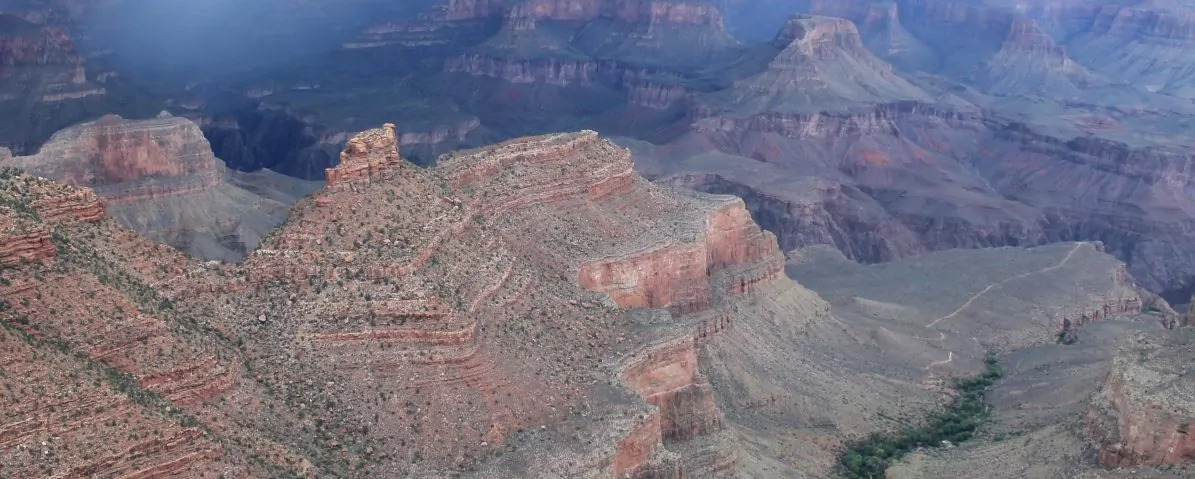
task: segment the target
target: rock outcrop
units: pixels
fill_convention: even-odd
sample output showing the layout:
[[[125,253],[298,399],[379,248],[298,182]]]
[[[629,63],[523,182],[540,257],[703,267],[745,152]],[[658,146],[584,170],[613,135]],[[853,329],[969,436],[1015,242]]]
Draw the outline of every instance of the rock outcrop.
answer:
[[[150,120],[125,120],[112,115],[56,133],[37,155],[14,158],[8,163],[22,169],[69,185],[89,187],[106,200],[109,213],[123,224],[156,240],[176,246],[198,257],[217,259],[236,259],[253,247],[261,236],[284,218],[286,208],[300,194],[313,188],[299,182],[261,174],[253,176],[231,172],[215,157],[198,126],[186,119],[165,115]]]
[[[266,319],[280,317],[277,334],[293,335],[312,346],[312,365],[337,363],[338,370],[413,377],[420,393],[442,398],[518,397],[499,408],[459,408],[457,403],[435,400],[422,405],[423,414],[448,417],[457,427],[420,440],[422,445],[448,440],[460,445],[444,451],[423,450],[424,458],[439,465],[477,448],[449,437],[483,436],[482,449],[518,440],[514,430],[529,428],[550,435],[566,417],[546,411],[583,408],[597,415],[615,405],[601,401],[577,403],[575,397],[595,397],[594,385],[571,376],[569,365],[598,358],[574,356],[584,351],[619,351],[628,358],[610,366],[585,366],[626,383],[624,394],[641,398],[642,415],[581,433],[595,444],[592,458],[545,451],[517,474],[576,474],[596,470],[633,477],[671,477],[691,462],[729,469],[735,461],[712,448],[724,439],[720,413],[709,386],[695,370],[697,338],[707,341],[729,322],[728,303],[752,294],[761,284],[780,280],[783,259],[771,234],[758,230],[739,200],[660,188],[633,175],[630,153],[588,132],[526,138],[446,156],[429,172],[399,161],[394,130],[388,125],[350,139],[341,166],[329,171],[329,187],[298,206],[284,227],[245,262],[246,276],[251,291],[295,291],[288,310],[267,310]],[[670,308],[686,325],[647,342],[618,340],[618,306]],[[546,318],[569,323],[568,333],[522,321],[552,311]],[[630,263],[661,274],[625,280],[600,271],[631,272]],[[526,353],[533,364],[557,364],[563,367],[520,367],[509,361]],[[353,390],[357,373],[334,381]],[[403,432],[385,419],[374,430]],[[273,339],[259,338],[254,347],[277,348]],[[387,394],[410,395],[412,390],[387,387]],[[307,323],[306,317],[339,318],[331,322]],[[372,307],[348,299],[368,295]],[[544,347],[527,349],[529,336]],[[321,297],[329,293],[343,299],[329,301]],[[501,462],[486,467],[508,470]]]
[[[32,220],[18,218],[11,212],[6,211],[0,222],[3,231],[0,236],[3,241],[3,246],[0,250],[0,265],[7,267],[14,266],[22,263],[43,260],[54,256],[55,250],[51,242],[50,231],[35,224]]]
[[[129,203],[147,199],[159,199],[186,192],[203,190],[214,186],[221,181],[221,163],[212,154],[207,142],[197,126],[185,119],[168,116],[147,120],[126,120],[114,115],[108,115],[95,121],[59,132],[34,156],[15,158],[17,165],[33,173],[75,186],[89,186],[115,204]]]
[[[337,167],[326,170],[326,184],[330,187],[361,181],[368,183],[372,180],[382,180],[384,174],[401,163],[402,159],[399,153],[394,124],[387,124],[379,131],[372,131],[356,136],[348,141]]]
[[[6,13],[0,16],[0,66],[4,80],[0,90],[0,101],[14,101],[57,102],[105,94],[105,88],[88,82],[82,55],[75,50],[74,41],[62,27],[37,25],[17,16]]]
[[[850,1],[815,0],[810,3],[809,11],[816,14],[847,19],[855,23],[867,48],[884,61],[906,70],[933,70],[939,66],[940,59],[937,53],[909,32],[901,22],[899,2],[872,2]]]
[[[926,101],[930,96],[895,73],[890,65],[880,60],[865,48],[855,24],[843,19],[799,14],[790,19],[770,44],[779,51],[768,60],[763,72],[736,81],[734,85],[704,100],[713,113],[726,112],[741,117],[770,113],[791,114],[813,114],[842,112],[863,106],[902,101]]]
[[[584,287],[608,294],[620,306],[628,308],[666,308],[682,313],[698,312],[707,309],[710,305],[713,288],[721,286],[744,292],[753,283],[776,278],[782,269],[775,236],[770,233],[760,233],[741,202],[731,201],[709,213],[702,225],[697,225],[694,229],[701,232],[695,243],[650,247],[618,260],[604,260],[581,264],[579,283]],[[721,273],[740,265],[770,260],[772,264],[745,274],[741,273],[723,285],[711,284],[711,279]]]
[[[1195,342],[1189,327],[1166,334],[1141,334],[1119,353],[1085,417],[1086,432],[1098,450],[1098,460],[1101,465],[1110,468],[1183,464],[1195,461],[1195,390],[1189,378]]]

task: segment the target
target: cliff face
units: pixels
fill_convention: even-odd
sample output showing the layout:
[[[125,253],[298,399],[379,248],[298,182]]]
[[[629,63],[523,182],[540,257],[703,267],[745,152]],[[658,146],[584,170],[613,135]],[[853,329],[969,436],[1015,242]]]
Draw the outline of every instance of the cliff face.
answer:
[[[233,259],[253,247],[259,237],[282,220],[289,196],[311,188],[291,180],[241,176],[228,171],[220,160],[215,157],[198,126],[185,119],[165,115],[149,120],[126,120],[110,115],[95,121],[64,130],[54,135],[37,155],[13,158],[12,164],[27,171],[71,185],[89,187],[106,200],[109,213],[123,224],[156,240],[180,247],[199,257]],[[241,186],[258,182],[256,192]],[[245,219],[257,224],[241,224]]]
[[[443,4],[440,10],[445,20],[469,20],[505,14],[516,9],[521,15],[539,20],[572,21],[591,21],[602,16],[612,17],[624,22],[657,25],[709,25],[722,28],[721,14],[713,5],[702,2],[679,2],[671,0],[532,0],[524,2],[517,2],[486,0],[450,0]]]
[[[115,191],[144,180],[158,179],[183,183],[195,183],[200,189],[205,184],[213,184],[219,181],[219,161],[211,153],[210,147],[197,126],[185,119],[166,116],[156,119],[130,122],[112,114],[98,120],[59,132],[44,146],[39,154],[18,159],[18,164],[32,172],[72,185],[94,187],[103,193],[110,192],[115,204],[122,201]],[[132,200],[142,195],[153,198],[155,194],[151,191],[140,194],[132,187]],[[163,191],[160,196],[170,196],[170,191]]]
[[[1195,417],[1195,405],[1192,401],[1192,384],[1185,377],[1192,358],[1192,336],[1189,328],[1172,335],[1140,335],[1134,344],[1118,354],[1093,403],[1085,417],[1086,431],[1098,450],[1098,460],[1103,467],[1113,468],[1189,463],[1195,459],[1195,441],[1191,424]]]
[[[881,206],[861,200],[866,196],[849,186],[824,180],[801,184],[801,194],[795,196],[793,191],[772,190],[714,173],[692,173],[655,179],[675,185],[716,194],[732,194],[743,199],[754,220],[763,228],[776,234],[781,251],[790,251],[814,245],[833,245],[848,258],[861,262],[885,262],[924,253],[927,249],[920,239],[910,228],[888,214]]]
[[[864,43],[875,55],[896,66],[912,70],[932,70],[937,68],[940,60],[937,53],[933,51],[919,39],[913,36],[903,25],[900,18],[900,8],[896,2],[878,3],[874,2],[816,0],[810,3],[809,11],[816,14],[843,18],[854,22],[860,31]]]
[[[588,85],[601,79],[615,86],[623,72],[623,64],[662,59],[684,64],[724,57],[737,45],[724,31],[720,12],[712,4],[655,0],[614,1],[604,0],[538,0],[517,3],[490,15],[492,22],[501,22],[502,27],[483,41],[470,53],[449,59],[445,65],[445,71],[501,79],[515,84],[572,85]]]
[[[1084,64],[1110,78],[1137,83],[1148,90],[1185,98],[1195,97],[1195,74],[1189,66],[1189,61],[1195,53],[1195,14],[1180,5],[1169,9],[1166,4],[1133,6],[1103,6],[1089,25],[1068,42],[1072,54]]]
[[[608,293],[616,303],[625,308],[667,308],[682,313],[698,312],[709,308],[713,288],[720,285],[711,284],[711,278],[729,269],[758,262],[770,262],[771,266],[762,266],[756,271],[730,281],[724,286],[738,290],[746,289],[748,283],[775,278],[781,271],[775,235],[766,232],[762,233],[750,218],[740,200],[727,204],[710,213],[703,228],[705,232],[696,243],[673,245],[650,249],[624,259],[581,264],[580,283],[583,287]]]
[[[666,110],[675,106],[685,104],[694,97],[693,93],[687,88],[681,85],[657,82],[632,72],[627,72],[624,76],[624,84],[628,89],[628,104],[659,110]]]
[[[588,85],[597,79],[599,63],[591,61],[564,61],[552,59],[544,60],[518,60],[512,61],[475,54],[468,54],[463,56],[447,60],[445,64],[445,71],[452,73],[464,73],[475,76],[491,77],[517,84],[537,84],[561,86],[576,84]]]
[[[381,131],[357,136],[349,140],[340,157],[340,162],[337,167],[326,170],[326,183],[329,188],[344,184],[363,181],[367,183],[373,180],[380,180],[387,171],[401,163],[402,159],[399,154],[394,124],[386,124]]]
[[[7,267],[15,266],[21,263],[44,260],[54,256],[55,250],[51,243],[50,230],[35,224],[32,220],[19,218],[14,212],[6,211],[0,222],[3,231],[0,235],[4,242],[3,247],[0,251],[0,265]]]
[[[105,94],[105,88],[88,82],[82,56],[76,52],[73,39],[62,27],[48,25],[38,25],[6,12],[0,16],[0,73],[5,80],[0,95],[0,101],[11,101],[56,102]]]

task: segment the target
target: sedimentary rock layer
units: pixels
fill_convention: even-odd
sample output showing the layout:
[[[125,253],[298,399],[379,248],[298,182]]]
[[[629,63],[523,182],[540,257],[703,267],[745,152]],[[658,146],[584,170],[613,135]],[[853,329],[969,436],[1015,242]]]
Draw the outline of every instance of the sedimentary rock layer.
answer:
[[[1192,357],[1192,335],[1189,329],[1170,334],[1141,334],[1131,346],[1123,349],[1114,360],[1112,366],[1085,417],[1086,432],[1098,449],[1099,464],[1109,468],[1117,468],[1188,463],[1195,460],[1195,443],[1192,423],[1195,419],[1195,391],[1185,372]]]
[[[35,155],[14,158],[11,163],[26,171],[70,185],[89,187],[106,200],[109,213],[126,225],[156,240],[171,244],[199,257],[236,260],[251,248],[268,229],[280,222],[290,201],[313,186],[267,174],[245,175],[229,171],[214,154],[198,126],[186,119],[163,114],[157,118],[145,120],[125,120],[113,115],[60,131]]]

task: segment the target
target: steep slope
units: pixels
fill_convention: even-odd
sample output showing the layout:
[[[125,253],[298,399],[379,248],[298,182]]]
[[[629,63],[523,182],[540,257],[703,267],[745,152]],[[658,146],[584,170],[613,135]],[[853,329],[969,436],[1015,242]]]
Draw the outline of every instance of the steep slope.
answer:
[[[69,478],[96,475],[158,477],[179,474],[201,476],[221,474],[262,475],[289,461],[297,469],[303,460],[288,453],[283,446],[260,437],[238,412],[260,408],[263,395],[246,375],[231,343],[209,329],[210,324],[171,307],[172,283],[185,275],[189,262],[179,255],[136,236],[104,216],[104,202],[88,189],[75,189],[4,169],[0,176],[0,221],[3,225],[0,281],[0,347],[5,359],[2,366],[4,415],[0,420],[0,454],[5,458],[0,470],[5,476],[26,477],[61,475]],[[215,406],[233,398],[243,409],[225,412]]]
[[[729,477],[830,474],[842,442],[885,428],[882,418],[925,413],[940,403],[942,380],[977,370],[986,347],[1021,348],[1052,342],[1059,331],[1138,312],[1143,301],[1120,264],[1088,242],[1024,250],[955,251],[865,268],[823,248],[793,255],[787,273],[812,286],[812,291],[787,278],[775,236],[758,228],[738,198],[678,190],[646,182],[632,171],[631,153],[587,131],[526,138],[446,156],[435,168],[418,168],[401,158],[393,124],[350,138],[337,167],[326,170],[327,187],[296,204],[287,220],[241,265],[198,263],[164,246],[154,245],[103,217],[104,203],[93,193],[6,171],[0,278],[5,330],[30,337],[34,348],[5,349],[14,368],[53,346],[68,361],[39,362],[56,376],[89,366],[105,373],[114,405],[128,397],[148,412],[111,423],[133,431],[106,440],[113,449],[95,466],[97,445],[76,433],[60,432],[45,442],[70,441],[53,470],[146,470],[145,475],[222,470],[244,475],[546,477]],[[0,448],[6,470],[23,476],[45,464],[25,451],[43,437],[16,432]],[[36,409],[15,408],[0,431],[20,431],[44,417]],[[176,419],[182,430],[157,426],[159,413]]]
[[[15,158],[5,163],[66,184],[91,187],[107,200],[108,212],[122,224],[154,240],[175,246],[194,256],[209,259],[236,260],[255,247],[262,236],[282,222],[290,205],[300,196],[314,190],[315,186],[266,171],[253,174],[232,173],[213,154],[197,125],[185,119],[163,115],[154,120],[124,120],[116,116],[109,116],[58,132],[36,155]]]
[[[809,11],[815,14],[848,19],[855,23],[860,31],[865,46],[878,57],[899,68],[912,71],[933,71],[937,69],[941,60],[936,52],[910,33],[901,23],[899,7],[897,1],[840,1],[818,0],[810,3]]]
[[[721,11],[709,2],[700,2],[665,0],[635,0],[620,2],[607,2],[612,12],[589,23],[578,32],[574,42],[579,48],[600,59],[618,61],[635,66],[670,69],[683,68],[697,68],[731,59],[742,51],[742,46],[726,32]]]
[[[990,94],[1002,96],[1036,95],[1057,99],[1079,97],[1086,90],[1106,86],[1108,82],[1068,57],[1066,51],[1031,18],[1019,15],[1012,7],[1002,8],[963,2],[910,0],[885,2],[858,1],[812,3],[811,8],[814,13],[844,17],[858,24],[866,46],[879,57],[907,71],[938,73],[977,87]],[[909,22],[911,31],[905,28],[904,21]]]
[[[857,29],[851,22],[838,18],[796,15],[783,27],[770,46],[781,49],[758,74],[736,81],[733,86],[708,98],[707,102],[714,111],[726,110],[735,115],[750,115],[766,113],[794,114],[820,112],[840,112],[863,106],[899,101],[928,101],[930,96],[894,73],[891,66],[879,60],[864,48]]]
[[[1164,2],[1157,5],[1126,6],[1108,5],[1103,7],[1087,29],[1069,40],[1067,45],[1079,61],[1111,78],[1134,83],[1152,92],[1158,92],[1185,99],[1195,98],[1195,70],[1191,66],[1195,48],[1195,12],[1191,5],[1178,2],[1171,6]]]
[[[1118,354],[1086,418],[1087,431],[1098,449],[1099,463],[1107,467],[1159,466],[1195,463],[1195,443],[1192,439],[1191,425],[1195,418],[1195,391],[1188,377],[1191,359],[1195,353],[1195,330],[1186,327],[1175,334],[1140,334],[1132,345]]]

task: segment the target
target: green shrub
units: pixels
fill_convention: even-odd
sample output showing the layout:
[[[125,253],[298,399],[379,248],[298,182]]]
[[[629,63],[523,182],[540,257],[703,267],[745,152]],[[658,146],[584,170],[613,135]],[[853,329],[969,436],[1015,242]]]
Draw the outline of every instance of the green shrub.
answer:
[[[892,462],[919,447],[938,447],[945,441],[960,443],[972,438],[979,425],[991,412],[984,401],[986,390],[1004,376],[995,351],[989,351],[985,357],[985,370],[977,376],[956,380],[953,385],[958,394],[946,410],[932,415],[920,429],[909,428],[891,433],[875,433],[850,445],[839,459],[841,469],[846,477],[854,479],[882,478]]]

